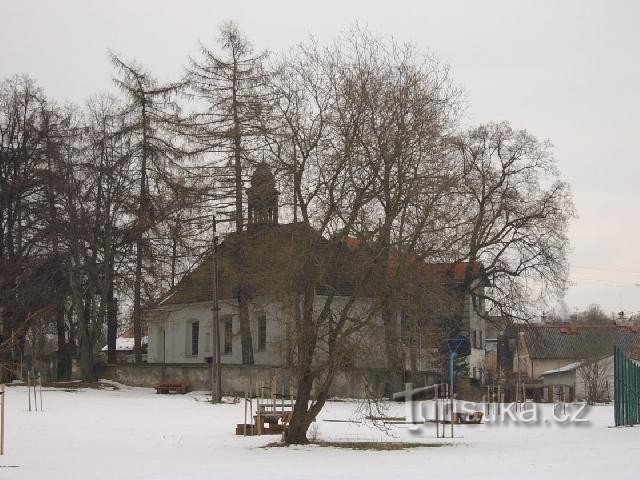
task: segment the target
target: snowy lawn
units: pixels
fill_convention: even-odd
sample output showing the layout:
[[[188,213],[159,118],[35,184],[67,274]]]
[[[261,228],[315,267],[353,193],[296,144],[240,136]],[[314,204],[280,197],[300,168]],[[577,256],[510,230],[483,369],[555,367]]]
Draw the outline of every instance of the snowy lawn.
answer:
[[[7,387],[5,455],[0,458],[0,479],[239,479],[368,478],[372,479],[409,478],[519,479],[637,479],[640,475],[640,428],[609,428],[613,420],[612,406],[595,407],[587,415],[590,421],[587,426],[559,426],[546,422],[538,426],[498,425],[456,426],[454,439],[436,439],[434,425],[430,424],[418,435],[411,433],[405,425],[394,425],[387,434],[369,423],[328,422],[324,420],[363,420],[357,402],[330,402],[312,429],[319,441],[358,441],[447,443],[437,448],[413,448],[397,451],[356,450],[315,445],[289,448],[260,448],[280,438],[276,436],[246,437],[234,435],[235,423],[243,423],[243,403],[218,405],[207,404],[202,393],[179,395],[156,395],[154,390],[121,386],[115,391],[84,389],[71,392],[47,389],[43,392],[44,412],[27,412],[27,388]],[[388,415],[404,415],[404,405],[389,407]]]

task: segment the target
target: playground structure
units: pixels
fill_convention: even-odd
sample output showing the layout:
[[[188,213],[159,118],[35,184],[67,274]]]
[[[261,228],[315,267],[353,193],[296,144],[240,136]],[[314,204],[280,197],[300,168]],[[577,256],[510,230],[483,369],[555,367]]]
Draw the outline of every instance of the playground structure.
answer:
[[[454,396],[449,384],[433,384],[434,394],[434,417],[433,421],[436,425],[436,438],[446,438],[448,430],[451,438],[454,438],[454,424],[481,424],[485,412],[477,411],[471,414],[460,412],[456,412]],[[446,429],[446,425],[450,425],[449,429]]]
[[[245,436],[250,435],[268,435],[283,434],[288,426],[295,404],[294,390],[293,385],[289,386],[288,392],[285,392],[284,382],[278,389],[277,377],[273,377],[270,386],[261,381],[255,384],[248,382],[244,397],[244,422],[236,425],[236,434]]]
[[[526,383],[522,382],[518,386],[495,383],[484,386],[486,393],[482,400],[487,404],[515,402],[516,409],[520,409],[529,401],[536,403],[570,403],[575,401],[575,388],[568,385],[559,384],[543,385],[539,383]]]
[[[630,359],[626,357],[618,347],[614,347],[614,410],[615,426],[631,426],[640,424],[640,366]]]

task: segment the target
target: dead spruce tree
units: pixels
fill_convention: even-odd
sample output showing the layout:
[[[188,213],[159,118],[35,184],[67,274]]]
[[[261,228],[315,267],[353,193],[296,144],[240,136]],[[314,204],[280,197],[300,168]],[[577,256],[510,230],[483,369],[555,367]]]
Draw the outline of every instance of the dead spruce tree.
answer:
[[[243,196],[247,165],[255,162],[255,157],[262,143],[264,126],[269,102],[266,92],[267,76],[263,68],[266,53],[255,54],[251,45],[234,23],[227,23],[220,28],[219,45],[222,50],[220,54],[202,45],[199,59],[191,58],[187,70],[187,80],[191,94],[199,101],[192,119],[191,138],[196,150],[210,154],[213,181],[220,191],[227,190],[234,199],[233,218],[236,232],[242,232],[245,227],[243,208]],[[249,315],[250,292],[244,279],[246,275],[242,260],[247,254],[241,242],[236,253],[240,268],[237,297],[239,305],[242,352],[242,364],[253,364],[253,349]]]
[[[144,275],[143,268],[145,255],[151,259],[150,243],[146,237],[149,231],[164,213],[163,197],[157,194],[158,186],[171,180],[171,167],[181,154],[175,143],[173,129],[169,127],[179,124],[178,115],[179,110],[174,98],[182,87],[181,83],[160,84],[140,66],[134,63],[127,63],[112,53],[111,59],[118,75],[114,80],[116,84],[125,94],[127,103],[121,113],[126,122],[125,131],[133,136],[130,153],[137,163],[137,188],[133,191],[136,202],[130,213],[134,219],[132,227],[131,239],[135,245],[135,257],[133,279],[133,314],[134,348],[136,364],[142,361],[141,343],[142,331],[142,295]]]

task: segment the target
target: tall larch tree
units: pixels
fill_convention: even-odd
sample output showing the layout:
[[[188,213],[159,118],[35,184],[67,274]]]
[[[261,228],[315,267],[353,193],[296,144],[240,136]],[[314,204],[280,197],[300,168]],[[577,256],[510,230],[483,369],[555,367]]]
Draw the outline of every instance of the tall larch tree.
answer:
[[[203,107],[197,109],[192,119],[191,135],[197,150],[210,154],[211,161],[209,165],[214,173],[214,181],[219,189],[226,190],[229,197],[233,197],[233,209],[229,218],[234,222],[236,232],[242,232],[245,227],[243,191],[248,167],[256,161],[264,141],[264,127],[270,104],[267,89],[267,76],[263,67],[267,53],[254,53],[252,46],[234,23],[226,23],[220,29],[219,43],[220,53],[201,45],[199,59],[190,58],[186,76],[190,92]],[[251,294],[247,286],[244,264],[245,253],[241,241],[236,255],[240,271],[237,296],[239,309],[243,364],[253,364],[253,350],[249,314],[249,303]]]

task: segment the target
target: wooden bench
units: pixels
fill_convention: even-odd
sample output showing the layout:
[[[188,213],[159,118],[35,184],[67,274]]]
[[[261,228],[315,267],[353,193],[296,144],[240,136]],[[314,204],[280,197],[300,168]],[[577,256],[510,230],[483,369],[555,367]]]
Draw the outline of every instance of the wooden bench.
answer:
[[[184,383],[164,383],[156,386],[155,388],[157,394],[184,394],[188,392],[189,388],[188,384]]]

